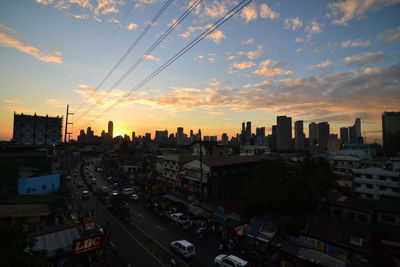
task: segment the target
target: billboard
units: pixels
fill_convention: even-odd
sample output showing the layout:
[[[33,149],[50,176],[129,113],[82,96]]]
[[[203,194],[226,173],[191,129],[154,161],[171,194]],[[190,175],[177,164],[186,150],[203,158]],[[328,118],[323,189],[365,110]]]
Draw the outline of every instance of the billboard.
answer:
[[[83,255],[100,249],[104,246],[103,245],[104,235],[94,235],[96,236],[92,236],[76,240],[73,241],[72,248],[72,254],[75,256]]]

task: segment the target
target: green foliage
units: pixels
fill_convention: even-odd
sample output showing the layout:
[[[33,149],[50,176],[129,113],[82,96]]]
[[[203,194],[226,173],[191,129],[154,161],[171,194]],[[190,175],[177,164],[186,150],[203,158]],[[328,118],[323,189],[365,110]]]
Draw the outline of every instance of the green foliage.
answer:
[[[28,237],[27,232],[23,230],[22,224],[12,224],[0,223],[0,266],[48,266],[44,259],[47,251],[31,251],[35,243],[34,239]]]
[[[288,163],[281,158],[274,160],[264,160],[258,167],[256,171],[256,178],[245,185],[241,193],[244,215],[251,216],[262,214],[293,215],[302,215],[312,213],[314,209],[316,201],[327,194],[336,184],[336,177],[327,161],[320,159],[312,159],[308,158],[296,163]]]

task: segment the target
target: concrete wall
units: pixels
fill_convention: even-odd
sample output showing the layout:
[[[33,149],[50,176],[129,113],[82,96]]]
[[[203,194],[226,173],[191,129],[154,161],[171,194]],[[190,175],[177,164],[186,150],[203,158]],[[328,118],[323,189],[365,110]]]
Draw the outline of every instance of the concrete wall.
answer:
[[[60,174],[54,174],[50,175],[25,178],[18,178],[18,194],[25,195],[38,195],[54,193],[58,193],[60,188]]]

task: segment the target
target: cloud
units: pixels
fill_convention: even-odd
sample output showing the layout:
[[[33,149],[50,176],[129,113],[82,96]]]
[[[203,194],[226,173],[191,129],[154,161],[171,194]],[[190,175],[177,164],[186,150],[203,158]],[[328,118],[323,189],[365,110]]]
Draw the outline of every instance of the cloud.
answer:
[[[233,60],[237,58],[237,56],[232,55],[230,56],[229,56],[225,59],[229,60]]]
[[[161,61],[160,60],[160,59],[150,54],[147,54],[143,56],[143,58],[149,60],[157,62]]]
[[[55,107],[61,107],[66,105],[61,101],[56,99],[46,99],[45,102],[48,105]]]
[[[314,34],[318,34],[322,32],[322,25],[318,22],[314,20],[314,21],[311,22],[306,28],[306,33],[307,31],[310,35]]]
[[[136,30],[138,26],[137,24],[132,23],[126,26],[127,30],[130,30],[128,31],[132,30]]]
[[[257,65],[253,62],[249,61],[245,61],[245,62],[236,63],[232,64],[232,68],[233,67],[237,69],[246,69],[251,67],[255,65]]]
[[[385,41],[387,43],[392,43],[397,41],[400,40],[400,26],[398,26],[398,27],[386,30],[386,31],[382,33],[377,35],[376,39]]]
[[[0,45],[8,47],[14,48],[22,52],[32,56],[42,61],[50,63],[55,63],[60,64],[64,62],[61,56],[61,52],[57,51],[50,52],[50,53],[46,52],[46,53],[41,51],[37,48],[33,46],[24,43],[18,40],[11,34],[16,32],[15,31],[1,24],[0,31]]]
[[[216,78],[212,78],[210,82],[209,83],[210,86],[218,86],[222,84],[220,79]]]
[[[256,50],[246,52],[248,53],[246,54],[249,59],[252,60],[256,59],[262,55],[263,51],[263,47],[262,45],[258,45],[256,49]]]
[[[284,28],[286,29],[290,29],[294,31],[295,30],[301,27],[302,27],[303,23],[298,16],[294,18],[288,18],[284,19]]]
[[[84,89],[95,89],[96,87],[91,85],[85,84],[78,84],[78,87]]]
[[[343,122],[348,124],[351,119],[362,115],[363,120],[375,121],[378,126],[381,122],[380,114],[385,110],[396,110],[400,101],[400,83],[399,79],[400,65],[399,64],[388,67],[338,73],[313,76],[296,79],[268,80],[253,85],[248,84],[239,89],[230,87],[217,89],[207,88],[183,94],[176,93],[175,89],[171,92],[161,96],[142,100],[154,106],[161,107],[172,107],[181,111],[199,109],[208,110],[217,108],[226,110],[237,111],[260,110],[269,114],[284,115],[290,115],[307,121],[316,120],[326,120],[331,123],[338,122]]]
[[[302,43],[306,41],[304,39],[300,37],[296,37],[295,42]]]
[[[389,6],[400,3],[400,0],[367,0],[369,1],[363,0],[347,0],[341,1],[331,3],[327,6],[330,10],[329,15],[335,18],[331,23],[338,25],[347,25],[351,20],[355,19],[359,20],[365,17],[367,12],[371,11],[375,11],[387,6]]]
[[[271,9],[267,4],[264,3],[260,5],[259,10],[259,14],[261,18],[264,18],[275,19],[279,18],[279,13],[276,12]]]
[[[204,13],[205,15],[213,18],[220,17],[227,13],[228,11],[228,10],[224,1],[212,1],[211,3],[207,3],[204,7]]]
[[[20,105],[18,104],[23,104],[23,101],[21,99],[17,98],[12,98],[10,99],[5,99],[4,102],[14,104]]]
[[[36,0],[36,3],[44,5],[48,5],[61,12],[69,16],[72,16],[78,19],[86,19],[90,18],[95,20],[101,22],[100,16],[107,15],[113,13],[119,13],[120,9],[119,8],[126,4],[121,0],[97,0],[93,1],[89,0]],[[75,14],[76,10],[79,10],[80,14]]]
[[[207,39],[211,39],[213,41],[217,44],[218,44],[222,41],[221,40],[226,38],[224,32],[220,30],[217,30],[206,36]]]
[[[277,67],[283,63],[269,59],[260,63],[258,69],[254,71],[254,74],[260,75],[261,76],[274,77],[282,75],[289,76],[293,75],[295,73],[292,71],[286,71],[281,68]]]
[[[343,48],[358,47],[363,47],[368,46],[372,43],[371,42],[370,40],[364,41],[360,41],[362,40],[358,39],[354,41],[352,40],[346,40],[341,42],[340,46]]]
[[[356,66],[363,67],[370,66],[378,62],[383,60],[388,59],[388,55],[381,51],[377,52],[368,52],[361,54],[356,55],[349,57],[344,58],[343,60],[345,64],[352,66]]]
[[[250,39],[243,41],[242,44],[247,45],[253,44],[255,41],[255,39],[254,38],[250,38]]]
[[[313,65],[308,66],[307,69],[307,70],[312,71],[317,70],[315,69],[320,69],[328,67],[332,65],[332,62],[328,60],[324,61],[319,64]]]
[[[241,13],[241,17],[243,18],[245,24],[253,20],[257,19],[257,17],[258,17],[256,8],[255,4],[252,4],[248,6],[244,7]]]

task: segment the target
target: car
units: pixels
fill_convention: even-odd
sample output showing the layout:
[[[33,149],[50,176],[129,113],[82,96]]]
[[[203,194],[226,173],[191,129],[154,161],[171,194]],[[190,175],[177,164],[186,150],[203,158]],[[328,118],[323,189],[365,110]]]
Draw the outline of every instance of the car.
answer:
[[[91,181],[92,184],[96,184],[97,183],[97,179],[96,178],[92,178]]]
[[[186,258],[189,258],[194,256],[195,254],[195,248],[193,244],[186,240],[178,240],[170,243],[170,245],[171,249],[180,255]]]
[[[136,201],[140,199],[139,195],[137,194],[133,194],[128,197],[132,200],[135,200]]]
[[[180,224],[184,224],[188,222],[188,218],[183,214],[181,213],[175,213],[170,215],[170,219],[175,222]]]
[[[134,188],[123,188],[121,192],[122,194],[127,195],[131,195],[135,193],[133,189]]]
[[[107,193],[108,192],[108,188],[103,186],[101,189],[101,190],[103,193]]]
[[[83,187],[84,185],[82,181],[78,181],[77,184],[78,187]]]
[[[268,259],[266,255],[260,251],[259,250],[251,249],[246,249],[248,250],[241,251],[241,258],[242,258],[251,263],[265,265],[267,265]]]
[[[85,200],[89,200],[90,196],[88,191],[82,191],[82,199]]]
[[[217,256],[216,255],[214,262],[216,266],[225,267],[247,267],[249,266],[248,262],[234,255],[231,255],[221,254]]]
[[[109,178],[108,176],[106,180],[108,181],[112,181],[113,179],[113,177],[109,176]]]

